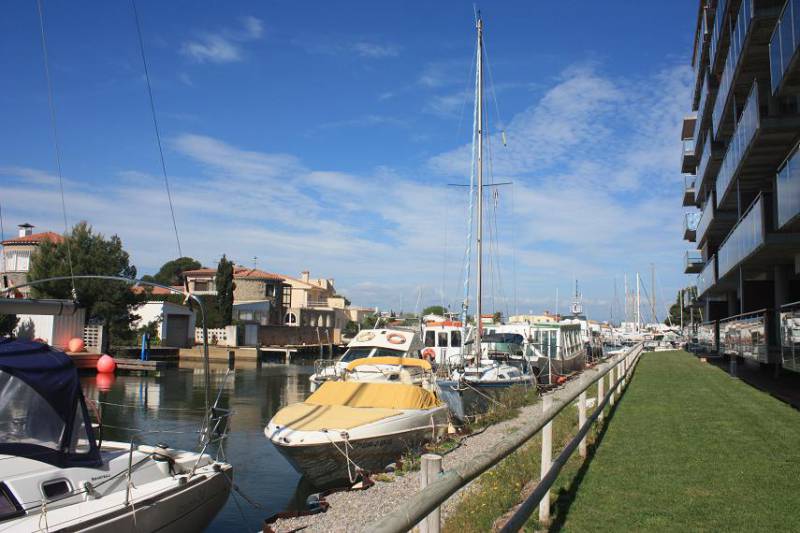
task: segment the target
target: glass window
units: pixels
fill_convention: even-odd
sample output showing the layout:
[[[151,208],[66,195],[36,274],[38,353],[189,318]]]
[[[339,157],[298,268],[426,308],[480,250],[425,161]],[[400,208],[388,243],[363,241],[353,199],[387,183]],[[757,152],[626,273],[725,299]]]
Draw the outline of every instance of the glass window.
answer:
[[[340,360],[343,362],[350,362],[359,359],[364,358],[369,356],[373,350],[373,347],[354,347],[347,350]]]
[[[385,348],[376,348],[375,352],[373,357],[402,357],[405,353],[401,350],[397,350]]]
[[[39,445],[54,449],[59,449],[65,427],[64,423],[59,417],[51,405],[32,388],[21,380],[5,372],[0,371],[0,442],[7,443],[22,443]]]
[[[433,331],[426,331],[425,334],[425,343],[424,343],[426,347],[435,347],[435,332]]]
[[[451,346],[454,347],[460,347],[461,345],[461,332],[459,331],[451,331]]]
[[[77,406],[73,427],[72,437],[70,445],[70,453],[88,453],[91,449],[91,448],[86,430],[86,427],[83,415],[83,409],[81,403]]]
[[[437,336],[437,346],[442,347],[447,347],[448,345],[448,333],[446,332],[439,332]]]
[[[5,267],[7,271],[17,271],[17,253],[10,251],[5,253]]]

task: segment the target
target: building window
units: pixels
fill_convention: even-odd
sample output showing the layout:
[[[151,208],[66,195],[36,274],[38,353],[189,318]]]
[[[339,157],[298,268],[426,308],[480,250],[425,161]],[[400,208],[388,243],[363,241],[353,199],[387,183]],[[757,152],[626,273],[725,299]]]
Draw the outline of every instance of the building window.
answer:
[[[285,324],[290,325],[295,325],[297,322],[297,317],[295,313],[290,312],[285,314]]]
[[[208,281],[195,281],[194,284],[194,290],[197,291],[208,291],[209,289],[209,285],[210,285]]]
[[[292,288],[290,285],[282,285],[282,302],[283,307],[287,308],[291,307],[292,300],[291,296]]]
[[[271,284],[267,284],[265,288],[265,293],[266,297],[274,297],[275,295],[275,286]]]
[[[30,251],[11,251],[6,253],[5,258],[5,267],[6,271],[27,272],[30,266]]]

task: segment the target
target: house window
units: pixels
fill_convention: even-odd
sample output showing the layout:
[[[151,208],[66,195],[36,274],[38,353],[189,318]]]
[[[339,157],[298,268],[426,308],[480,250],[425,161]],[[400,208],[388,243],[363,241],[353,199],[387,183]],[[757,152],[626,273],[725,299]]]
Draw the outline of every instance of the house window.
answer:
[[[266,284],[265,294],[267,297],[271,297],[275,296],[275,286],[271,284]]]
[[[210,285],[208,281],[195,281],[194,284],[194,290],[197,291],[208,291],[209,289],[209,285]]]
[[[11,251],[6,253],[5,258],[5,267],[6,271],[28,272],[30,265],[30,251]]]
[[[282,285],[282,305],[287,308],[291,307],[292,300],[291,295],[292,287],[289,285]]]
[[[285,323],[289,325],[293,325],[297,323],[297,317],[295,313],[290,312],[285,314]]]

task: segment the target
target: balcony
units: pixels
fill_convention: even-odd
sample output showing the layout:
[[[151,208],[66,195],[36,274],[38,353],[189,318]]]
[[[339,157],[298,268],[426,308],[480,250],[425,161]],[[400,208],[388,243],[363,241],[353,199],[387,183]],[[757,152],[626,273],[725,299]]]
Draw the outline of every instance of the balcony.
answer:
[[[771,313],[767,309],[738,315],[719,321],[719,335],[720,351],[728,355],[746,358],[762,363],[768,363],[768,331]]]
[[[715,12],[712,33],[710,41],[709,62],[712,72],[716,71],[714,66],[720,56],[719,52],[727,46],[730,37],[729,24],[726,23],[731,5],[737,3],[737,0],[718,0]]]
[[[686,207],[690,207],[695,206],[695,181],[694,176],[690,175],[684,175],[684,190],[682,206]]]
[[[697,121],[695,119],[693,136],[695,141],[694,150],[695,154],[699,154],[704,153],[706,143],[702,143],[706,138],[710,139],[712,137],[703,135],[703,133],[708,127],[711,120],[711,114],[708,107],[715,98],[717,93],[715,85],[717,84],[712,81],[711,75],[706,70],[703,74],[703,89],[697,109]]]
[[[702,258],[699,252],[695,251],[687,251],[685,254],[685,265],[684,274],[697,274],[701,272],[704,265]]]
[[[788,0],[784,6],[783,10],[778,19],[769,43],[770,71],[771,87],[774,94],[786,93],[791,90],[796,90],[800,84],[800,76],[797,71],[797,50],[800,43],[800,0]]]
[[[695,74],[695,85],[693,93],[693,109],[697,109],[698,100],[700,99],[700,94],[703,88],[703,82],[702,75],[708,64],[708,52],[711,33],[710,34],[709,21],[714,11],[703,2],[700,7],[699,18],[692,61]]]
[[[682,147],[681,170],[684,173],[693,173],[696,168],[696,161],[694,149],[695,145],[694,139],[691,138],[682,140]]]
[[[760,196],[753,202],[728,236],[721,245],[718,251],[718,278],[722,278],[726,275],[765,244],[764,203],[764,195]]]
[[[797,147],[792,153],[777,173],[776,185],[777,217],[777,225],[779,229],[783,229],[790,225],[794,230],[799,226],[800,218],[800,151]]]
[[[706,293],[709,289],[715,285],[717,281],[716,270],[716,256],[712,256],[698,275],[696,280],[697,294],[698,298]]]
[[[740,60],[743,56],[743,52],[749,43],[750,31],[755,12],[754,7],[754,0],[742,0],[738,15],[732,30],[728,51],[720,80],[719,90],[717,96],[712,115],[712,121],[715,139],[720,139],[722,121],[729,104],[733,105],[733,95],[731,91],[738,73]],[[729,114],[734,115],[731,109]]]
[[[691,213],[685,213],[684,220],[684,234],[683,239],[691,242],[695,242],[696,236],[696,231],[699,218],[699,212],[693,212]]]
[[[698,327],[697,334],[698,343],[702,352],[707,353],[717,353],[717,321],[710,321],[699,325]]]
[[[696,173],[697,195],[696,201],[705,201],[705,193],[709,188],[706,183],[710,181],[713,183],[713,178],[716,174],[718,170],[721,157],[719,146],[712,142],[710,129],[706,135],[703,152],[698,165]]]
[[[725,153],[716,183],[717,199],[725,199],[736,174],[760,126],[760,114],[759,109],[758,82],[754,83],[739,121]]]
[[[703,243],[707,236],[707,232],[715,214],[715,208],[713,195],[707,198],[702,210],[701,215],[697,224],[697,230],[696,235],[698,243]]]

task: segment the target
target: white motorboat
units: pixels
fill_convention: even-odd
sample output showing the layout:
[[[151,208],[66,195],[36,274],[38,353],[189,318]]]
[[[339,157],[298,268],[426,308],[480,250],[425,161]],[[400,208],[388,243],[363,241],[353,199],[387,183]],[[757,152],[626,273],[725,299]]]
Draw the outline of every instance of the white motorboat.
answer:
[[[408,328],[391,327],[393,328],[367,329],[360,331],[348,345],[344,354],[338,359],[319,360],[315,362],[315,372],[309,377],[313,391],[326,381],[341,379],[350,363],[360,359],[387,357],[420,358],[422,345],[416,332]],[[377,368],[363,368],[359,371],[363,376],[362,380],[380,380],[393,381],[398,379],[397,374],[398,370],[397,365]],[[405,369],[421,380],[418,370],[411,368]],[[350,378],[360,379],[358,375]]]
[[[379,472],[407,452],[416,449],[424,443],[438,439],[446,431],[449,420],[447,407],[434,392],[433,376],[430,364],[424,360],[395,357],[360,358],[349,363],[341,380],[329,380],[303,402],[283,407],[269,422],[265,429],[265,435],[287,460],[313,484],[320,489],[355,482],[358,476],[368,472]],[[395,366],[400,380],[362,381],[365,367],[384,367]],[[405,370],[417,367],[425,372],[427,378],[415,384]]]
[[[0,343],[0,463],[0,530],[17,532],[44,531],[84,531],[121,533],[131,531],[199,531],[207,526],[226,502],[232,486],[232,467],[205,454],[174,450],[165,445],[147,446],[121,442],[97,442],[76,369],[68,356],[42,343],[4,339]]]

